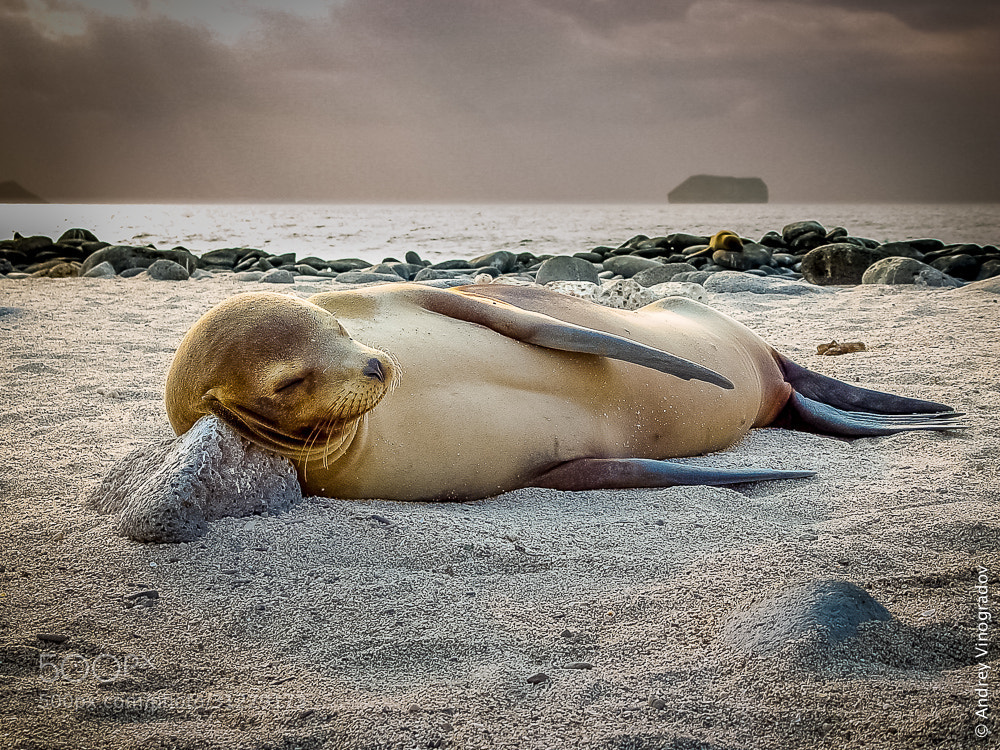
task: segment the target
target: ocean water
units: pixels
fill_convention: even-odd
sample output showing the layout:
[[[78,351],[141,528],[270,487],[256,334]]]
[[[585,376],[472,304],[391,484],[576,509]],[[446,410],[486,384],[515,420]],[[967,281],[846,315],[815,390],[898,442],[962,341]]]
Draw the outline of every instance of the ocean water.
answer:
[[[474,205],[319,205],[44,204],[40,205],[0,205],[0,236],[41,234],[56,238],[69,227],[84,227],[109,243],[152,244],[162,249],[180,245],[196,253],[226,247],[242,246],[261,248],[274,253],[293,252],[327,259],[357,257],[374,262],[413,250],[428,260],[467,258],[502,249],[557,254],[579,252],[598,245],[617,245],[639,233],[656,236],[678,231],[707,235],[726,228],[753,239],[793,221],[814,219],[828,227],[844,226],[851,234],[883,241],[933,236],[948,243],[1000,244],[1000,204],[902,204],[586,205],[576,204]]]

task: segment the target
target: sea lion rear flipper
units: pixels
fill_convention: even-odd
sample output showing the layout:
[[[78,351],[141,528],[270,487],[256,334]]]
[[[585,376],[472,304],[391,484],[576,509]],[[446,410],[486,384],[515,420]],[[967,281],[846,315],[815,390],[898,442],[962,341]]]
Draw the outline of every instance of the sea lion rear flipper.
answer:
[[[750,482],[814,477],[815,471],[789,471],[762,469],[719,469],[659,460],[630,458],[632,459],[578,459],[565,462],[546,472],[528,484],[532,486],[570,491],[603,489],[653,488],[683,485],[722,486]]]
[[[537,346],[556,350],[597,355],[640,365],[687,380],[701,380],[731,391],[735,385],[720,373],[682,358],[619,336],[565,322],[541,313],[527,310],[489,298],[455,291],[442,292],[435,289],[421,290],[417,302],[426,309],[450,317],[484,326],[510,338]]]
[[[785,379],[793,388],[785,413],[776,420],[776,425],[801,426],[824,433],[848,437],[879,436],[914,430],[936,430],[959,429],[966,427],[958,418],[963,416],[946,405],[858,387],[808,370],[779,354],[777,358]]]

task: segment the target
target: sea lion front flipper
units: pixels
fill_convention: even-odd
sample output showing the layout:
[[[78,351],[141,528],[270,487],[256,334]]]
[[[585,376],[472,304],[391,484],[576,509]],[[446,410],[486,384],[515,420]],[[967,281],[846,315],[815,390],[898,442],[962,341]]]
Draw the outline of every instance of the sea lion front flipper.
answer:
[[[759,469],[719,469],[659,460],[630,458],[626,459],[578,459],[565,462],[546,472],[528,484],[532,486],[569,491],[607,489],[650,488],[697,485],[722,486],[749,482],[805,478],[816,475],[811,471],[790,471]]]
[[[549,316],[485,297],[453,291],[443,291],[429,288],[418,293],[417,302],[426,309],[450,317],[484,326],[510,338],[541,347],[562,351],[591,354],[628,362],[676,376],[685,380],[701,380],[731,391],[735,386],[729,379],[715,371],[682,358],[619,336],[565,322]]]

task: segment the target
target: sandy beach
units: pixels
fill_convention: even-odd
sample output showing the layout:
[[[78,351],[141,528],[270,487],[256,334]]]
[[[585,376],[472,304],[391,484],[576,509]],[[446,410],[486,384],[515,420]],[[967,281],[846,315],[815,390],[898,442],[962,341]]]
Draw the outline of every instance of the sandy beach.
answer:
[[[993,596],[1000,571],[1000,371],[997,352],[1000,292],[867,285],[801,296],[742,293],[709,295],[708,303],[744,323],[803,366],[852,383],[950,404],[967,415],[968,430],[845,440],[778,429],[756,430],[730,451],[697,460],[715,465],[815,469],[814,479],[737,486],[567,493],[529,488],[478,502],[425,504],[307,498],[279,516],[220,519],[194,543],[148,545],[122,538],[82,500],[120,458],[137,448],[172,436],[162,402],[165,374],[181,336],[205,311],[229,295],[265,286],[223,277],[174,283],[122,278],[0,280],[3,408],[0,412],[0,745],[13,748],[564,748],[986,748],[996,744],[997,677],[982,681],[979,664],[998,665],[994,649],[977,658],[981,602],[974,586],[986,574]],[[893,619],[865,624],[857,637],[833,646],[793,640],[764,654],[741,651],[725,633],[733,619],[795,585],[818,580],[851,581],[887,608]],[[837,357],[816,356],[817,345],[831,341],[863,341],[869,350]],[[293,284],[278,291],[306,296],[338,286],[332,281]],[[992,712],[975,715],[984,689]],[[990,598],[985,610],[1000,617],[1000,605]]]

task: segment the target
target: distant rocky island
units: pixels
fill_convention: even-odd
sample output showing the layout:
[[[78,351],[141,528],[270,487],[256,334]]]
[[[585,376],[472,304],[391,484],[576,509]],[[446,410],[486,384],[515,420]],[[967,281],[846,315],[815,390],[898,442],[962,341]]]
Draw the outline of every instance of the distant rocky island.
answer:
[[[669,203],[768,203],[768,188],[762,179],[757,177],[747,177],[743,178],[708,175],[693,175],[667,194]]]
[[[15,181],[9,180],[0,182],[0,203],[11,203],[15,204],[30,203],[49,203],[45,199],[29,191]]]

